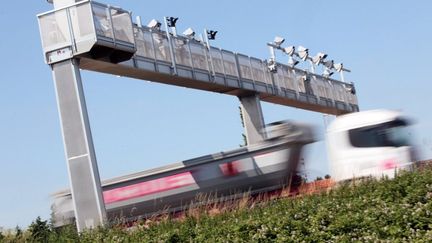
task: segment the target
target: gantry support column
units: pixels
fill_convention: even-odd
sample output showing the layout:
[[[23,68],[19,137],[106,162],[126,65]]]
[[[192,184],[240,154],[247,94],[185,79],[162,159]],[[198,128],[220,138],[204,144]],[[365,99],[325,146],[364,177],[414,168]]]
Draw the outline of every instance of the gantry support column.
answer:
[[[266,135],[263,129],[265,126],[263,115],[258,94],[251,94],[253,95],[239,97],[240,103],[241,101],[241,106],[243,122],[245,129],[246,140],[248,145],[256,143],[261,141],[265,139]]]
[[[57,63],[52,65],[53,75],[56,90],[58,106],[60,117],[65,150],[75,214],[78,231],[95,227],[103,224],[106,219],[106,214],[98,169],[90,128],[78,63],[77,59],[72,59]]]

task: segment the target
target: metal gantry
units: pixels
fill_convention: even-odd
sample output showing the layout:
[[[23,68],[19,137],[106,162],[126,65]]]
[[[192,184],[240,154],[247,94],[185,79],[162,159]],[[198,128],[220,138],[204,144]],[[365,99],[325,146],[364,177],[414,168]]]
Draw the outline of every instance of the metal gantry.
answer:
[[[195,39],[193,30],[188,31],[184,37],[176,34],[174,19],[164,18],[165,30],[161,29],[162,24],[156,20],[152,20],[147,26],[143,26],[139,19],[134,24],[129,11],[88,0],[81,1],[69,0],[52,0],[55,9],[38,16],[42,45],[46,63],[52,67],[60,116],[78,229],[91,228],[103,223],[106,217],[101,190],[98,169],[90,129],[80,75],[80,69],[88,70],[179,86],[220,93],[238,97],[242,105],[243,116],[248,143],[252,144],[263,140],[267,136],[263,133],[264,121],[259,101],[264,101],[324,113],[337,115],[359,111],[354,85],[333,79],[328,75],[319,75],[313,72],[276,62],[274,58],[265,60],[210,46],[207,34],[214,39],[215,31],[205,31],[206,38]],[[342,70],[342,66],[332,66],[336,69]]]

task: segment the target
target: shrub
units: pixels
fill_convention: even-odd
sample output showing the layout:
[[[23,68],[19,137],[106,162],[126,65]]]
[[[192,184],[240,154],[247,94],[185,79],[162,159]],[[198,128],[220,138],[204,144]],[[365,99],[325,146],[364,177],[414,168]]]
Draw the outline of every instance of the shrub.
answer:
[[[50,237],[51,231],[50,227],[47,222],[48,221],[44,221],[39,217],[37,217],[36,220],[31,223],[28,230],[30,232],[32,240],[36,241],[37,242],[44,242],[48,241],[49,235]]]
[[[137,223],[130,229],[119,226],[100,228],[78,234],[74,226],[70,226],[54,230],[50,230],[47,224],[39,218],[34,221],[29,229],[32,239],[36,241],[36,236],[49,234],[47,242],[297,242],[301,241],[310,242],[349,242],[353,241],[364,242],[429,242],[432,237],[432,168],[423,171],[412,173],[402,173],[392,180],[385,179],[378,181],[373,179],[369,179],[342,184],[328,192],[310,195],[303,195],[296,198],[286,198],[260,203],[254,202],[243,204],[239,202],[237,208],[233,207],[222,210],[217,214],[212,214],[203,210],[192,210],[179,220],[165,217],[159,220],[149,220]],[[21,237],[5,242],[25,242],[25,237]],[[39,241],[46,239],[42,237]]]

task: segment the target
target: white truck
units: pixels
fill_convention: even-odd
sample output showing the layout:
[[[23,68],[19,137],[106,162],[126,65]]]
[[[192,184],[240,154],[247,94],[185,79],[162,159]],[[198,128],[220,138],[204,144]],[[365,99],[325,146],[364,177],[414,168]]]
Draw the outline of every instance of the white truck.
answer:
[[[413,162],[416,158],[413,147],[410,140],[410,134],[408,128],[410,121],[399,112],[387,110],[373,110],[347,114],[337,117],[327,128],[326,140],[332,178],[336,181],[346,180],[354,178],[369,176],[371,175],[378,178],[384,176],[391,178],[395,175],[395,171],[401,169],[410,169]]]

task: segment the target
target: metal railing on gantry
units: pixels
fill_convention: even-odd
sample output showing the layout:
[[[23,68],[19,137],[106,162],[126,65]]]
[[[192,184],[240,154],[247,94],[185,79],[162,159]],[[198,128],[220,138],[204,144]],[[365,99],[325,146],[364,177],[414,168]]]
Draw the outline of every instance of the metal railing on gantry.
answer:
[[[44,53],[47,63],[51,64],[72,58],[80,59],[80,68],[180,86],[240,96],[251,93],[257,93],[262,101],[291,106],[303,109],[332,114],[341,114],[358,111],[357,97],[354,91],[354,84],[343,82],[308,71],[280,63],[275,64],[277,69],[270,71],[268,61],[210,46],[204,41],[173,34],[160,28],[160,24],[153,28],[132,23],[130,12],[93,1],[82,1],[75,4],[38,15]]]

